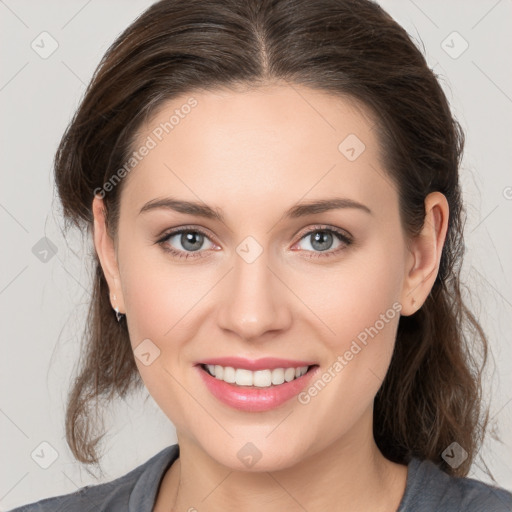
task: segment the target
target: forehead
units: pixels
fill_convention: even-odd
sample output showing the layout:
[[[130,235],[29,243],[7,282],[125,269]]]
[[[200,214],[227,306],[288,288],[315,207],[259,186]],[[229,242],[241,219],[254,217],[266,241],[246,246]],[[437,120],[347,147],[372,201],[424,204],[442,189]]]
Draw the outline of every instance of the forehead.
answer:
[[[202,91],[191,92],[168,101],[139,129],[133,149],[144,154],[127,177],[122,199],[123,209],[135,212],[147,201],[167,194],[190,200],[202,200],[216,207],[236,203],[249,205],[263,201],[274,202],[277,197],[284,208],[302,199],[311,199],[339,193],[362,202],[381,200],[387,191],[389,201],[397,200],[393,185],[381,165],[381,148],[377,139],[375,121],[369,110],[350,98],[336,96],[299,85],[273,85],[254,89]]]

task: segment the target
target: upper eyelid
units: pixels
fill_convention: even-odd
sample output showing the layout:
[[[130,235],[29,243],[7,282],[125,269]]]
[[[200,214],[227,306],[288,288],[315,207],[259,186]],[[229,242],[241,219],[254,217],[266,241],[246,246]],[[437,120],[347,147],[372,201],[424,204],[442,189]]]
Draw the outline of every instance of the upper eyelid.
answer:
[[[346,238],[352,240],[352,235],[346,230],[341,228],[337,228],[333,226],[325,225],[318,225],[318,224],[304,229],[304,231],[300,231],[298,237],[299,235],[299,240],[306,236],[307,236],[314,232],[321,231],[330,231],[345,237]]]
[[[352,235],[342,228],[337,228],[333,226],[317,224],[306,228],[302,231],[299,232],[298,238],[297,242],[317,231],[329,231],[341,236],[352,242],[353,238]],[[211,243],[216,243],[215,238],[211,241],[211,237],[204,228],[197,226],[184,226],[175,228],[162,235],[160,238],[161,242],[175,235],[185,232],[199,232],[209,239]]]
[[[175,235],[185,232],[197,232],[202,234],[206,237],[210,239],[212,238],[210,234],[203,228],[196,227],[192,226],[184,226],[165,231],[159,238],[159,240],[165,240]]]

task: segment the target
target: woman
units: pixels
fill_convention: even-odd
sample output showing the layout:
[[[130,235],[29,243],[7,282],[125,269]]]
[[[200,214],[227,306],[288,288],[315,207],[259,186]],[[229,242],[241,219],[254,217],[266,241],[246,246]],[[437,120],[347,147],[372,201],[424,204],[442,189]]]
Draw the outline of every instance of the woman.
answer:
[[[176,428],[178,441],[120,479],[16,509],[28,511],[66,510],[195,511],[240,510],[511,511],[512,494],[466,477],[485,433],[486,416],[480,402],[480,363],[466,347],[479,342],[485,356],[486,340],[480,325],[461,300],[459,275],[463,252],[463,212],[458,173],[464,138],[439,84],[405,31],[377,5],[365,0],[214,0],[164,0],[153,5],[118,38],[104,57],[57,151],[55,176],[66,219],[92,234],[97,266],[87,334],[87,357],[70,395],[67,412],[67,441],[79,462],[98,463],[97,444],[90,415],[95,398],[112,398],[144,385]],[[470,327],[475,339],[464,337],[464,328]]]

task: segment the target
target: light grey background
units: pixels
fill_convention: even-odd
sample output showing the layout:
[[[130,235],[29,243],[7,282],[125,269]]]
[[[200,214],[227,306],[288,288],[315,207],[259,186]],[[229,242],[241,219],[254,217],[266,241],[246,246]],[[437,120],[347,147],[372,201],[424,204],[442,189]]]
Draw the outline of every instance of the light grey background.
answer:
[[[151,3],[147,0],[92,0],[44,1],[0,0],[1,67],[0,84],[2,185],[0,195],[2,238],[0,289],[2,347],[0,413],[1,448],[0,511],[50,496],[71,492],[84,485],[99,483],[73,459],[64,439],[64,406],[68,384],[78,353],[90,287],[90,269],[85,266],[84,256],[90,244],[75,233],[67,241],[62,237],[59,205],[53,193],[52,160],[58,143],[102,55],[118,34]],[[440,78],[455,113],[466,132],[467,140],[464,163],[461,173],[467,207],[465,280],[474,297],[471,302],[491,341],[494,361],[489,368],[486,392],[491,404],[492,425],[501,433],[501,444],[490,435],[481,454],[500,485],[512,491],[512,354],[511,315],[512,240],[510,234],[512,206],[512,125],[512,75],[510,71],[512,4],[506,0],[450,1],[384,0],[380,3],[424,47],[429,64]],[[121,476],[176,440],[173,426],[151,398],[144,393],[110,408],[106,417],[104,481]],[[51,49],[51,39],[40,34],[46,30],[59,45],[55,52],[44,60],[31,46],[34,39],[41,52]],[[51,240],[58,252],[45,254],[37,244],[44,236]],[[473,466],[470,476],[488,481],[480,463]],[[51,462],[52,450],[41,442],[49,443],[59,456],[46,470],[39,465]]]

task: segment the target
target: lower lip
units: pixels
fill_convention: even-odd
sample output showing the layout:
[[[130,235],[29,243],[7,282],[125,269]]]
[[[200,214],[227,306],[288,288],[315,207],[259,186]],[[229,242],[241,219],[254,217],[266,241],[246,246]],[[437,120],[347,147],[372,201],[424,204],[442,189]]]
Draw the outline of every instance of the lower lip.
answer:
[[[306,387],[313,376],[319,368],[318,366],[313,367],[304,375],[291,381],[278,385],[263,388],[239,386],[225,382],[212,376],[198,364],[197,368],[203,381],[211,393],[218,399],[225,404],[233,408],[244,411],[255,412],[267,411],[278,407],[300,393]]]

